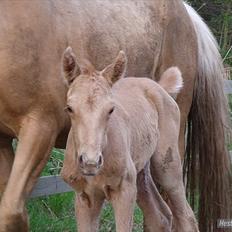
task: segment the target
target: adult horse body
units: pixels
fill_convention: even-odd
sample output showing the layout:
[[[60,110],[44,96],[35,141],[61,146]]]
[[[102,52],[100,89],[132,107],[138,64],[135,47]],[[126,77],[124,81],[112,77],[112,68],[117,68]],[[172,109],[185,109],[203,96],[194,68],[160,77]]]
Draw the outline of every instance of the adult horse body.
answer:
[[[191,20],[181,0],[132,0],[120,1],[101,0],[91,1],[73,0],[21,1],[14,0],[0,2],[0,112],[0,192],[4,192],[2,196],[0,208],[0,231],[27,231],[26,213],[24,208],[26,198],[30,193],[49,155],[50,150],[54,145],[64,147],[70,125],[69,119],[63,110],[65,104],[66,88],[60,76],[60,61],[64,48],[70,45],[79,53],[80,57],[86,57],[99,71],[112,60],[121,48],[128,53],[128,76],[158,76],[167,68],[174,65],[180,67],[184,80],[184,88],[178,96],[177,100],[181,113],[181,128],[179,144],[182,156],[184,152],[184,139],[185,125],[191,106],[193,97],[193,116],[192,133],[197,136],[193,138],[192,157],[196,153],[200,154],[200,166],[208,164],[208,171],[201,176],[201,197],[202,205],[200,221],[200,230],[205,231],[210,231],[213,219],[226,217],[228,205],[226,195],[228,187],[226,150],[224,144],[224,131],[225,99],[223,95],[220,59],[212,35],[208,33],[207,28],[195,13],[188,8]],[[11,145],[12,139],[16,137],[19,141],[15,157]],[[193,94],[195,78],[196,80],[194,99]],[[205,137],[208,143],[202,142]],[[214,190],[212,195],[210,188]]]

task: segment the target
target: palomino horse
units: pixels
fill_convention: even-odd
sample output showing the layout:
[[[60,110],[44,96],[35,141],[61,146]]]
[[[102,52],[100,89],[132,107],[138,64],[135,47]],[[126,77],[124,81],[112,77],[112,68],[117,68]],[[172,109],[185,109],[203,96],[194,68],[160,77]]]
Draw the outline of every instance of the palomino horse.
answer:
[[[59,0],[22,0],[0,1],[0,153],[0,190],[1,194],[0,215],[0,232],[27,231],[28,225],[25,207],[25,202],[49,156],[52,146],[65,147],[67,136],[70,126],[68,115],[64,111],[65,101],[67,88],[60,76],[60,62],[64,49],[69,45],[79,52],[80,56],[89,60],[99,71],[115,57],[119,50],[126,51],[129,59],[127,76],[138,76],[159,77],[169,66],[178,66],[182,72],[185,85],[177,97],[177,101],[181,114],[179,145],[182,156],[185,148],[184,143],[186,123],[188,116],[190,121],[188,145],[189,155],[187,166],[190,174],[197,168],[196,177],[189,180],[199,180],[199,186],[189,183],[190,187],[199,189],[200,210],[199,221],[201,231],[211,231],[212,225],[218,218],[228,218],[229,198],[228,168],[224,129],[226,110],[226,102],[223,92],[221,59],[214,38],[196,12],[179,0],[71,0],[67,1]],[[11,145],[13,137],[18,139],[18,144],[15,156]]]
[[[169,198],[173,215],[175,219],[175,232],[197,232],[198,230],[194,214],[187,202],[182,177],[182,169],[178,146],[178,141],[180,121],[180,113],[177,105],[167,92],[175,94],[182,88],[182,79],[180,71],[173,67],[164,72],[160,80],[160,85],[147,78],[123,78],[126,68],[126,55],[121,51],[114,62],[102,71],[98,71],[91,65],[84,65],[80,67],[70,47],[65,50],[63,61],[64,74],[69,86],[67,97],[67,110],[71,119],[71,128],[68,138],[62,175],[67,182],[71,184],[77,192],[76,197],[76,207],[78,226],[78,232],[94,232],[98,230],[98,220],[102,204],[106,197],[112,204],[114,209],[116,221],[116,232],[132,232],[133,212],[136,196],[136,179],[137,173],[141,172],[150,161],[155,168],[153,178],[160,184],[167,193]],[[149,231],[172,231],[171,219],[163,225],[159,220],[152,220],[157,214],[150,214],[151,218]],[[144,201],[149,201],[149,194],[141,196]],[[160,204],[165,208],[165,204],[160,195]],[[138,183],[138,188],[142,187]]]

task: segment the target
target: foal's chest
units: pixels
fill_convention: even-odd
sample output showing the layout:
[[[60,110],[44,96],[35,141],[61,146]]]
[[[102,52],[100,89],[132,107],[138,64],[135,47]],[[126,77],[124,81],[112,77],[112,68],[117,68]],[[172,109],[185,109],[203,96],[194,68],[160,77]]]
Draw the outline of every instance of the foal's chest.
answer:
[[[116,191],[119,190],[122,179],[123,178],[119,176],[117,177],[115,176],[109,177],[98,175],[96,176],[84,176],[77,181],[78,188],[78,192],[82,192],[88,194],[86,195],[90,195],[98,193],[103,194],[107,200],[110,200],[112,191]]]

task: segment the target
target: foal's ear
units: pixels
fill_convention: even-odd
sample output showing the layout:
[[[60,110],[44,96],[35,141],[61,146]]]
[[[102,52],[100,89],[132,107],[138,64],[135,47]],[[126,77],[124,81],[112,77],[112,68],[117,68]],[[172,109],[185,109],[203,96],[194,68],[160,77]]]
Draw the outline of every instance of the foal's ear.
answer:
[[[64,76],[68,83],[69,84],[71,84],[77,76],[79,76],[81,72],[79,65],[77,64],[76,57],[71,47],[67,47],[63,55],[62,61],[63,65],[62,64]]]
[[[120,51],[114,62],[110,65],[105,68],[102,72],[102,76],[104,76],[110,84],[111,85],[112,85],[119,79],[123,77],[124,77],[126,71],[127,63],[127,59],[125,54],[124,51]]]

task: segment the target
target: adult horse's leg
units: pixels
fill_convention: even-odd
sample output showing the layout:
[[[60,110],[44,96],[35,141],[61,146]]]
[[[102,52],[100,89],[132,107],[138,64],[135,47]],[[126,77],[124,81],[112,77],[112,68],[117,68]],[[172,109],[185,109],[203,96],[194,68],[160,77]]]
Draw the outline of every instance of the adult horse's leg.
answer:
[[[144,231],[147,232],[153,232],[155,227],[157,231],[170,232],[172,227],[172,214],[169,208],[165,202],[160,195],[150,175],[149,165],[148,165],[138,174],[137,179],[137,202],[139,206],[142,210],[144,215]]]
[[[78,231],[81,232],[97,232],[99,227],[99,217],[100,213],[104,200],[105,199],[103,194],[94,192],[95,193],[90,194],[82,193],[77,193],[76,196],[76,213],[77,217]]]
[[[14,158],[14,154],[12,146],[12,139],[8,138],[4,136],[0,136],[0,200],[1,202],[1,197],[4,191],[8,181],[8,179],[10,175],[11,170]]]
[[[33,117],[27,117],[23,119],[21,130],[20,128],[18,139],[19,140],[12,169],[7,186],[1,200],[0,209],[0,232],[23,232],[28,231],[28,222],[25,216],[25,202],[31,191],[38,177],[48,158],[50,151],[54,144],[57,133],[57,128],[55,120],[48,116],[41,119],[37,119]]]
[[[185,150],[185,134],[186,124],[191,106],[193,94],[194,84],[197,71],[197,39],[195,31],[190,19],[186,11],[184,6],[181,1],[170,0],[166,10],[167,20],[164,26],[165,33],[164,33],[161,52],[159,60],[159,64],[155,72],[154,76],[159,78],[164,71],[168,68],[172,66],[178,66],[181,71],[184,80],[184,84],[183,88],[176,98],[177,102],[180,109],[181,114],[181,118],[179,140],[179,149],[182,161],[183,161]]]

